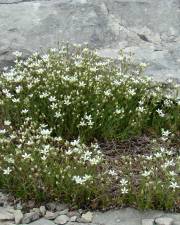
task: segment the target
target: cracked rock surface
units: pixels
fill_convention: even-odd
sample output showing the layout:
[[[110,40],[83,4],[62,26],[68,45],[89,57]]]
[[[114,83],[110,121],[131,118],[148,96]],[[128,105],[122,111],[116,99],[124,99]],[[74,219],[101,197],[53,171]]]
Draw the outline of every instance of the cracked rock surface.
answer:
[[[152,75],[157,79],[161,80],[172,77],[180,80],[180,0],[91,0],[0,0],[0,68],[11,64],[13,59],[12,52],[16,50],[22,51],[25,57],[35,51],[45,52],[48,47],[57,47],[59,42],[66,41],[77,43],[88,42],[91,47],[98,48],[101,55],[116,57],[120,48],[124,48],[126,52],[132,52],[135,54],[134,58],[138,61],[148,62],[150,66],[147,70],[147,74]]]

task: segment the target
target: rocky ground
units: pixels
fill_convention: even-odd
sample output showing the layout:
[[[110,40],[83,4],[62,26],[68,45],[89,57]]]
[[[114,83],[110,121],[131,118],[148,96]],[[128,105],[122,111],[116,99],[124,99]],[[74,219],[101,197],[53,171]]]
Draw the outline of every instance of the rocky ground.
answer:
[[[37,208],[32,200],[26,204],[26,208],[21,202],[14,201],[7,195],[0,193],[0,225],[24,224],[37,225],[75,225],[138,225],[180,225],[180,214],[171,213],[167,213],[159,211],[146,211],[142,212],[131,208],[117,209],[110,210],[105,212],[100,212],[98,211],[94,212],[82,210],[81,209],[77,210],[70,209],[66,204],[62,204],[53,202],[45,204]]]
[[[180,1],[178,0],[89,0],[0,0],[0,66],[1,68],[12,63],[12,52],[16,50],[22,51],[25,57],[38,49],[43,52],[50,47],[57,47],[59,42],[66,41],[77,43],[88,42],[90,46],[98,48],[101,55],[116,57],[120,48],[122,48],[127,52],[133,52],[137,61],[148,62],[150,66],[146,74],[153,75],[156,79],[163,80],[172,77],[180,80]]]

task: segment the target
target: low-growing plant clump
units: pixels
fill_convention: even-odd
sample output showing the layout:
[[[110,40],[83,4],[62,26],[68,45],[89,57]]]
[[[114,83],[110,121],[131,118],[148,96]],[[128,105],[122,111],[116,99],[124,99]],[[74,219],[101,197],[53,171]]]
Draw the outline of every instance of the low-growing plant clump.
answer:
[[[177,149],[170,146],[170,141],[173,135],[177,143],[180,129],[180,106],[175,86],[167,84],[158,83],[143,75],[145,64],[136,65],[132,63],[129,57],[121,54],[118,61],[100,57],[94,52],[85,47],[74,47],[64,46],[59,49],[51,49],[45,56],[35,53],[26,60],[21,60],[21,54],[16,52],[17,57],[15,66],[8,71],[4,71],[0,77],[0,185],[15,195],[24,199],[34,198],[37,202],[53,199],[70,203],[79,207],[86,206],[94,208],[99,208],[128,205],[143,208],[177,209],[180,201],[179,196],[179,157]],[[109,141],[111,140],[118,141],[143,134],[144,133],[155,136],[160,142],[153,141],[151,152],[141,155],[122,155],[117,159],[109,159],[97,143],[103,140]]]

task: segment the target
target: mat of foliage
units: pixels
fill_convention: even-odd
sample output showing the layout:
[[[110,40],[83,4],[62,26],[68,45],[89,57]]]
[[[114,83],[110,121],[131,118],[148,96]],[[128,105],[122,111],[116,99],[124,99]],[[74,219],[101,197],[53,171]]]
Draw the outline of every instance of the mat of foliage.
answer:
[[[180,102],[178,98],[178,86],[169,81],[165,83],[159,83],[144,75],[144,69],[146,65],[142,63],[138,65],[133,62],[130,56],[126,56],[120,51],[119,59],[115,61],[111,59],[101,57],[86,47],[66,45],[58,49],[51,49],[45,56],[35,53],[26,60],[22,60],[21,53],[15,52],[16,57],[15,66],[9,69],[5,68],[0,77],[0,187],[4,188],[15,195],[24,199],[33,199],[37,201],[54,200],[67,202],[80,207],[87,206],[94,208],[102,208],[127,205],[142,208],[149,208],[177,210],[179,206],[179,163],[180,159],[178,150],[180,123]],[[137,143],[133,148],[127,149],[127,143],[133,143],[133,137],[142,136],[146,134],[151,137],[150,140],[144,140],[146,147],[143,152],[138,150]],[[122,141],[119,147],[117,145],[118,141]],[[127,140],[124,146],[122,140]]]

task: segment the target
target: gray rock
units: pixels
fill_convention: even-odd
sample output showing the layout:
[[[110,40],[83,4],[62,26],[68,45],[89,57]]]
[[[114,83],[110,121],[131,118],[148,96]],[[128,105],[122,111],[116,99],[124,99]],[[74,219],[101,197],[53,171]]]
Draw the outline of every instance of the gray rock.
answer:
[[[14,216],[12,212],[11,214],[7,208],[4,208],[0,207],[0,221],[9,221],[7,220],[11,221],[9,220],[14,220],[15,217]]]
[[[89,212],[82,214],[82,217],[80,218],[80,222],[89,223],[91,223],[93,218],[93,213],[89,211]]]
[[[68,217],[65,215],[61,215],[57,217],[54,222],[59,225],[63,225],[67,223],[69,221],[69,217]]]
[[[51,211],[55,211],[56,209],[56,202],[51,202],[46,204],[46,208]]]
[[[41,213],[39,208],[33,208],[33,209],[29,211],[33,212],[37,212],[40,216]]]
[[[68,205],[67,204],[57,203],[56,205],[56,209],[57,211],[61,211],[68,210]],[[65,212],[65,214],[66,214],[66,213]]]
[[[67,214],[68,217],[74,217],[72,216],[80,217],[80,213],[77,211],[69,211]]]
[[[150,66],[146,73],[160,80],[165,79],[171,76],[175,78],[179,79],[180,69],[180,63],[179,59],[180,51],[180,19],[179,0],[107,0],[47,0],[0,0],[0,23],[1,27],[0,38],[0,67],[9,66],[13,64],[13,59],[12,52],[16,50],[22,51],[24,59],[34,51],[41,50],[45,51],[48,47],[57,47],[59,42],[66,41],[74,43],[79,43],[88,42],[91,47],[99,49],[100,54],[117,57],[119,48],[124,48],[126,52],[132,51],[135,55],[136,61],[144,61],[150,63]]]
[[[61,211],[56,212],[59,214],[57,215],[67,215],[69,211],[69,209],[65,209]]]
[[[37,212],[32,212],[24,214],[24,216],[22,220],[22,224],[27,224],[34,221],[39,219],[39,213]]]
[[[33,209],[35,206],[35,201],[33,200],[29,200],[27,204],[28,208]]]
[[[8,205],[8,196],[1,192],[0,193],[0,207],[2,207]]]
[[[154,225],[154,219],[143,219],[142,221],[142,225]]]
[[[76,222],[77,220],[77,216],[73,216],[70,218],[70,222]]]
[[[168,217],[160,217],[155,219],[155,224],[158,225],[173,225],[174,220],[172,218]]]
[[[15,210],[14,214],[15,220],[15,221],[16,224],[20,224],[23,218],[23,212],[22,214],[21,210]]]
[[[41,215],[44,216],[46,214],[46,210],[45,206],[40,206],[39,210],[40,210]]]
[[[54,220],[59,214],[56,212],[46,211],[46,213],[44,217],[47,219],[52,220]]]

